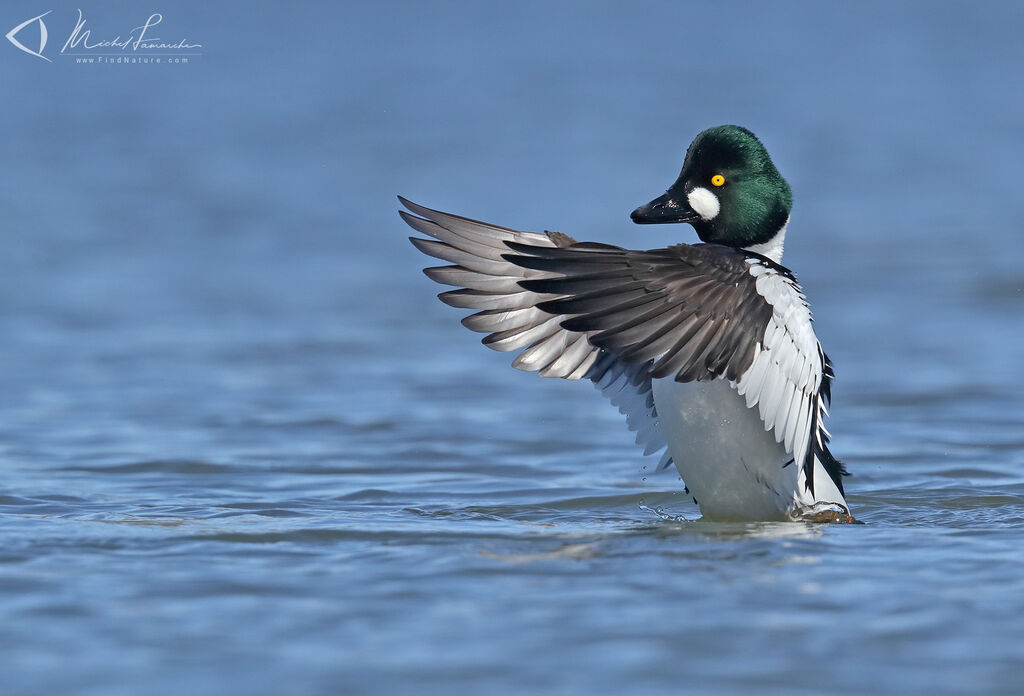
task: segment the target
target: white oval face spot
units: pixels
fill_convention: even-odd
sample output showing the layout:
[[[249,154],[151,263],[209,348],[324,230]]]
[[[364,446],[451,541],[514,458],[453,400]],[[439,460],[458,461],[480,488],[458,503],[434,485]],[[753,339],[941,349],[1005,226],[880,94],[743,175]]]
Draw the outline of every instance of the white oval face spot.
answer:
[[[701,187],[697,187],[688,193],[687,198],[690,205],[697,214],[704,220],[710,220],[716,217],[720,210],[720,202],[717,196],[708,189]]]

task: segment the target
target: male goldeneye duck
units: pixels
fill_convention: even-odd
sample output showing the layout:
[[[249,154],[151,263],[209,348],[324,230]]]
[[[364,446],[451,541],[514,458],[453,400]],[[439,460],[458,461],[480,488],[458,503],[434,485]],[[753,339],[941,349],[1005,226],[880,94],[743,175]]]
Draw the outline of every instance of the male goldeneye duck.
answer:
[[[445,304],[479,311],[462,320],[466,328],[487,334],[482,343],[498,351],[520,351],[512,366],[548,377],[591,380],[624,413],[646,455],[664,450],[661,467],[675,466],[706,520],[796,520],[853,521],[843,494],[844,467],[828,451],[829,434],[823,425],[833,372],[813,330],[808,305],[793,273],[780,264],[793,195],[760,141],[746,128],[727,124],[702,131],[689,146],[680,175],[665,194],[631,212],[634,223],[690,223],[702,242],[642,251],[576,240],[564,234],[522,232],[432,210],[398,197],[407,209],[399,214],[413,228],[433,239],[409,238],[421,252],[454,264],[424,270],[437,283],[459,287],[438,296]]]

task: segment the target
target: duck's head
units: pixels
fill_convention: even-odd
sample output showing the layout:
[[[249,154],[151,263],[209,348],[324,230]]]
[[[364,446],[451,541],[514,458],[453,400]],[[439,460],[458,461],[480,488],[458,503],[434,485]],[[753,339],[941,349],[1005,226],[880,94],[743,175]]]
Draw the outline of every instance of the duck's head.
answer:
[[[693,226],[702,241],[738,247],[748,247],[770,242],[785,227],[792,205],[792,194],[789,186],[777,170],[764,146],[750,130],[734,125],[724,125],[707,129],[699,134],[689,146],[680,175],[666,193],[632,212],[631,217],[635,223],[643,224],[687,222]]]

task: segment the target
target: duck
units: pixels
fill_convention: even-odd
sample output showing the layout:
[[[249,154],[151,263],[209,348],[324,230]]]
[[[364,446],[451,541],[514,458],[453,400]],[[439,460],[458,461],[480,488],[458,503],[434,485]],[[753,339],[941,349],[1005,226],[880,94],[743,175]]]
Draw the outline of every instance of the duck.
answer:
[[[428,208],[399,196],[401,218],[422,237],[409,237],[416,249],[447,264],[423,269],[432,281],[455,288],[437,295],[446,305],[474,312],[461,321],[470,330],[486,334],[482,343],[495,351],[516,352],[513,367],[546,377],[590,381],[623,413],[645,455],[660,455],[657,469],[675,468],[705,521],[778,521],[855,522],[845,498],[846,467],[829,452],[830,433],[825,427],[834,376],[832,365],[816,336],[807,299],[793,272],[781,264],[793,200],[791,189],[754,133],[740,125],[721,125],[701,131],[688,146],[680,173],[664,194],[631,211],[636,224],[690,224],[700,241],[641,251],[575,239],[564,233],[519,231]]]

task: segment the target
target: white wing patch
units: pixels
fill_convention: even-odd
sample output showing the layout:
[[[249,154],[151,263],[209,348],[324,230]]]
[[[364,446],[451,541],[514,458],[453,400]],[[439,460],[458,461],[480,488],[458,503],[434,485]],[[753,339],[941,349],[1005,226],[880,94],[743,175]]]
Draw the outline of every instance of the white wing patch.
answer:
[[[801,469],[808,453],[812,429],[824,431],[820,424],[826,411],[820,393],[823,375],[823,357],[811,323],[811,315],[805,298],[795,280],[758,259],[748,257],[749,271],[756,279],[756,290],[772,307],[773,311],[762,341],[756,347],[754,360],[749,368],[733,386],[745,400],[748,407],[756,406],[767,431],[773,431],[776,441],[783,444]],[[821,431],[813,434],[821,444]]]

